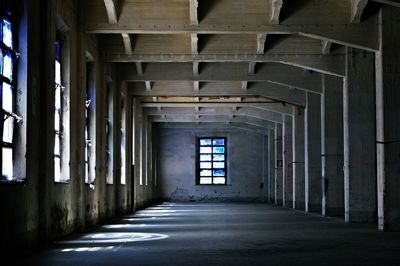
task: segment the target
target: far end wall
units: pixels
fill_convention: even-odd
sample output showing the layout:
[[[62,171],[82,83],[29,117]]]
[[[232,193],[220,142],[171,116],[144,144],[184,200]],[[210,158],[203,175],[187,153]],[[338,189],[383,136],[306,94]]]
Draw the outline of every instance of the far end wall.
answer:
[[[158,185],[158,192],[161,199],[175,201],[261,201],[263,195],[264,173],[267,173],[266,164],[264,160],[263,152],[268,150],[262,147],[268,143],[264,143],[264,136],[239,129],[233,128],[229,128],[216,130],[189,128],[160,128],[158,132],[158,164],[159,168],[158,175],[159,180]],[[214,136],[227,138],[227,185],[220,186],[212,185],[196,185],[196,137],[212,137]]]

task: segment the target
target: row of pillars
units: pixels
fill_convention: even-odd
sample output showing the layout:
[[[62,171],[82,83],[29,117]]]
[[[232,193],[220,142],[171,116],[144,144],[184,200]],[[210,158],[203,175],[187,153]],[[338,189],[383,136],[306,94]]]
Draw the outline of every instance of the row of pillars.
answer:
[[[278,205],[307,211],[320,213],[325,216],[342,217],[348,222],[377,222],[380,230],[400,230],[400,35],[395,33],[400,31],[400,9],[385,7],[381,10],[380,51],[376,53],[347,48],[346,56],[346,74],[345,78],[326,75],[322,77],[323,95],[307,92],[306,109],[294,107],[292,116],[285,115],[282,124],[278,123],[269,133],[269,201]]]

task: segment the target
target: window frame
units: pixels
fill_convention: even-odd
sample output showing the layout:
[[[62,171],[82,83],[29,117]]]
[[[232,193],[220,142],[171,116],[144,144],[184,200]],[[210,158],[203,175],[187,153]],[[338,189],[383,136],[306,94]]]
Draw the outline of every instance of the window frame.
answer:
[[[84,156],[85,170],[85,183],[88,184],[93,184],[94,182],[91,177],[91,173],[90,169],[91,165],[91,148],[92,144],[91,131],[91,119],[92,121],[91,114],[91,108],[92,100],[90,97],[89,89],[87,89],[85,97],[85,137],[84,135],[85,141],[85,152]]]
[[[86,85],[84,104],[85,104],[84,115],[85,120],[84,133],[84,181],[87,186],[94,190],[96,181],[96,151],[95,147],[96,133],[96,76],[96,62],[91,54],[87,50],[86,55],[86,65],[85,70],[86,78],[85,87]]]
[[[18,124],[22,123],[23,118],[17,114],[18,107],[16,106],[17,102],[17,84],[18,78],[17,74],[19,53],[14,47],[18,47],[18,27],[14,17],[10,12],[5,12],[0,15],[0,34],[1,38],[0,42],[1,56],[0,62],[2,71],[0,75],[0,102],[2,107],[0,111],[4,117],[3,120],[0,124],[1,140],[1,153],[0,155],[1,183],[18,183],[25,182],[26,178],[16,178],[14,168],[15,163],[16,141],[17,130],[19,130]],[[3,148],[11,149],[12,155],[12,173],[10,178],[3,175]],[[12,99],[12,108],[11,112],[3,109],[3,84],[10,86]],[[9,117],[13,117],[11,142],[3,141],[5,123]],[[4,42],[3,31],[3,26],[4,20],[11,24],[11,46],[7,46]],[[3,66],[6,55],[10,55],[12,64],[11,69],[11,79],[4,76],[4,70]],[[6,115],[7,119],[4,119]]]
[[[57,81],[56,74],[57,76],[56,70],[54,75],[55,79],[54,106],[55,109],[54,112],[58,112],[58,122],[59,130],[54,129],[54,140],[58,137],[59,151],[58,149],[59,154],[53,153],[54,157],[54,181],[57,183],[69,183],[69,177],[64,179],[62,175],[63,161],[63,150],[64,140],[63,142],[64,134],[64,127],[63,123],[64,107],[63,101],[64,97],[64,90],[65,88],[63,84],[63,57],[62,59],[63,40],[57,32],[56,37],[55,46],[56,44],[55,53],[55,64],[58,62],[60,66],[59,75],[60,73],[60,85],[55,81]],[[59,180],[56,180],[55,175],[56,168],[55,165],[55,158],[59,158]],[[56,96],[57,91],[57,87],[59,87],[59,91],[60,95],[59,94],[60,105],[58,111],[56,104],[57,94]],[[56,119],[56,115],[54,114],[54,119]],[[55,142],[54,147],[55,149]]]
[[[227,186],[228,184],[227,160],[227,137],[217,136],[213,136],[211,137],[196,137],[196,185],[201,186]],[[211,155],[211,169],[210,167],[211,173],[212,173],[210,177],[211,179],[211,184],[201,184],[200,181],[201,176],[200,175],[200,171],[202,170],[200,167],[200,156],[202,155],[200,152],[200,147],[211,147],[211,153],[205,153]],[[213,165],[213,154],[224,155],[224,168],[214,168]],[[224,170],[225,172],[225,183],[223,184],[214,184],[214,178],[218,178],[220,176],[214,176],[213,174],[213,170]],[[212,148],[214,147],[224,147],[224,153],[214,153]],[[213,140],[217,140],[215,139],[223,139],[224,141],[224,146],[217,145],[213,145]],[[211,139],[211,145],[206,145],[204,146],[200,145],[200,141],[204,139]],[[222,161],[217,161],[220,162]]]

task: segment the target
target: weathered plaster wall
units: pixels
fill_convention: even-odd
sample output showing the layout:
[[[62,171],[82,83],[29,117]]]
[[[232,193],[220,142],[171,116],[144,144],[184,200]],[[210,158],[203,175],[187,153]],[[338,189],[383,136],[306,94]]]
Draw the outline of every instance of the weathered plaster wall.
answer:
[[[107,114],[106,101],[106,79],[111,80],[115,102],[122,100],[119,95],[121,88],[113,69],[104,65],[97,36],[85,34],[77,0],[31,1],[20,0],[23,4],[22,21],[18,34],[21,57],[18,68],[18,91],[26,95],[19,104],[28,111],[24,119],[26,130],[26,144],[21,151],[26,161],[15,160],[16,169],[26,177],[25,182],[15,183],[0,182],[0,189],[0,247],[2,251],[26,249],[42,245],[67,234],[85,229],[86,227],[101,223],[107,219],[132,210],[130,171],[127,171],[126,186],[120,184],[120,138],[114,137],[113,150],[114,161],[113,170],[113,184],[106,185],[106,118]],[[56,32],[60,25],[61,20],[65,25],[68,39],[69,69],[64,85],[69,92],[66,107],[70,110],[68,127],[70,140],[69,147],[69,157],[66,162],[69,168],[69,183],[55,183],[53,166],[54,140],[54,61]],[[85,111],[86,65],[85,55],[89,52],[95,62],[95,80],[96,100],[94,122],[97,128],[93,140],[94,159],[93,170],[95,176],[94,189],[85,183],[84,144]],[[113,129],[119,133],[121,123],[120,104],[114,104]],[[127,156],[126,170],[131,167],[131,157]],[[130,147],[132,141],[129,137],[126,146]],[[131,109],[129,98],[127,109]],[[132,116],[128,113],[127,120]]]
[[[230,200],[245,201],[251,200],[256,201],[262,200],[263,190],[262,186],[263,176],[263,163],[263,136],[236,129],[222,130],[215,130],[164,128],[158,128],[158,159],[159,171],[158,175],[159,179],[158,187],[161,198],[167,200],[169,199],[177,201],[207,201],[211,200],[218,201],[226,201]],[[196,137],[208,137],[210,136],[219,136],[227,138],[227,165],[228,185],[224,186],[208,186],[196,185],[195,155],[196,147]]]

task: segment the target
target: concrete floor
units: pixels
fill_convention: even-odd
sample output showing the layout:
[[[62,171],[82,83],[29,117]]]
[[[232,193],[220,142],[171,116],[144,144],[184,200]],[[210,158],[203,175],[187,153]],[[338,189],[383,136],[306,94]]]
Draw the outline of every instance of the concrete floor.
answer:
[[[123,218],[117,223],[105,225],[87,234],[77,235],[56,243],[51,247],[28,258],[20,265],[97,265],[220,265],[365,265],[400,265],[400,233],[384,233],[377,231],[375,225],[355,224],[345,224],[343,221],[262,204],[247,204],[227,203],[205,204],[163,203]]]

